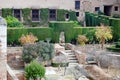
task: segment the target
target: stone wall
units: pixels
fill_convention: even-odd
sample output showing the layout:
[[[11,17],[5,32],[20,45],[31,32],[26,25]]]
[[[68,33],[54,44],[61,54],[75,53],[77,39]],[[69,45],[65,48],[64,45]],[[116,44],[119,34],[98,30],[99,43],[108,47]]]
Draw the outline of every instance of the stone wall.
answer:
[[[86,64],[86,54],[76,50],[77,51],[74,51],[76,57],[80,65],[81,64]]]

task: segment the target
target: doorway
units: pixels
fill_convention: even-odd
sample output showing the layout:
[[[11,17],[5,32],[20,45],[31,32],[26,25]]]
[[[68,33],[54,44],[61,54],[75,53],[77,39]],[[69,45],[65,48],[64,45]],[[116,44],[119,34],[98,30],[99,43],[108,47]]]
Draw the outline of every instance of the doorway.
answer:
[[[104,14],[108,16],[111,16],[112,6],[113,5],[105,5],[104,8]]]

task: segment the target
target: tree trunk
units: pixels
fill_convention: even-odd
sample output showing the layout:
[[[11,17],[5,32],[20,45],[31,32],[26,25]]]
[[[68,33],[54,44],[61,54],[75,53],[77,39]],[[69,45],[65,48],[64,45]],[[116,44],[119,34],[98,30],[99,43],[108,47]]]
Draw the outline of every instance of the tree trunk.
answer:
[[[103,38],[101,42],[101,46],[102,50],[104,49],[105,39]]]

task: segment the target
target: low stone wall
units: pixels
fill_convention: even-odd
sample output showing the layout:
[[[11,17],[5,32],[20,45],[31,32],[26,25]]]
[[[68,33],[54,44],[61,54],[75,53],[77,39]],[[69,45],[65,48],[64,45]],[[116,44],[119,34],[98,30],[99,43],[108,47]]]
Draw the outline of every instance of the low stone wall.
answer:
[[[108,54],[104,55],[99,55],[98,58],[100,62],[101,67],[108,68],[116,68],[120,69],[120,55],[112,54]]]
[[[77,59],[80,65],[81,64],[86,64],[86,54],[81,52],[77,50],[74,51],[74,52]]]
[[[17,76],[19,80],[26,80],[24,74],[25,73],[19,73],[15,75]]]
[[[15,48],[17,47],[14,48],[13,46],[12,48],[8,48],[7,55],[7,62],[11,67],[16,69],[21,68],[25,67],[24,66],[24,63],[22,59],[21,58],[22,52],[22,48],[20,47]]]

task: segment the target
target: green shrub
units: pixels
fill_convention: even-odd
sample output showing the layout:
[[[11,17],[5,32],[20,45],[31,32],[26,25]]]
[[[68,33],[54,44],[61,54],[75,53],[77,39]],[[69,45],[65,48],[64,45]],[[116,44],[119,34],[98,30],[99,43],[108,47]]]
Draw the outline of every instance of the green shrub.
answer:
[[[30,79],[35,80],[38,78],[40,78],[40,80],[41,80],[41,78],[45,77],[45,68],[36,61],[32,61],[30,64],[25,67],[25,76],[27,79],[28,80],[32,80]]]
[[[23,27],[23,25],[17,18],[10,16],[8,16],[5,18],[7,22],[7,26],[10,27]]]

